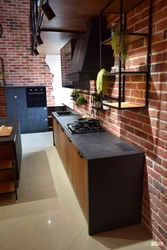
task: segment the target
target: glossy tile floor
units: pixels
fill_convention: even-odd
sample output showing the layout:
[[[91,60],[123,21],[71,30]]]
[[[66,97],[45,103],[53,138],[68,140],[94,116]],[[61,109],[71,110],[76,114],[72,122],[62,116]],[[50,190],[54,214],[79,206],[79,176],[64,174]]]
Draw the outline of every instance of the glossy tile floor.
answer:
[[[81,210],[77,201],[65,172],[63,166],[56,150],[52,143],[52,132],[45,133],[27,134],[22,135],[23,157],[20,185],[18,189],[18,201],[15,200],[15,195],[6,195],[0,196],[0,250],[105,250],[109,249],[126,250],[147,250],[152,249],[156,250],[160,248],[151,246],[152,240],[140,225],[130,227],[99,234],[90,237],[87,232],[87,225]]]

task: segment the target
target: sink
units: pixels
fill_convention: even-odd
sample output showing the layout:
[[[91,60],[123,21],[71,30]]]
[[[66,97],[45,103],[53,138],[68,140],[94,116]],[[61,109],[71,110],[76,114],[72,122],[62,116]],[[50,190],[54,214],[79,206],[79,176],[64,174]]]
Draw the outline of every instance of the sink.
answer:
[[[76,115],[77,115],[77,114],[71,111],[57,111],[53,113],[57,116],[68,116],[71,115],[69,116],[74,115],[72,116]]]

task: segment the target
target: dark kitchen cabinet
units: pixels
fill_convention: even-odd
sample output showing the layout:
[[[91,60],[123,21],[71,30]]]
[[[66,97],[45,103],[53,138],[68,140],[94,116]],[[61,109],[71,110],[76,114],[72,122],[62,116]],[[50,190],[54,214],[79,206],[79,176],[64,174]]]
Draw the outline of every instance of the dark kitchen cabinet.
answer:
[[[18,117],[20,120],[20,125],[21,133],[24,133],[28,131],[28,122],[27,109],[26,96],[26,92],[24,87],[6,87],[5,90],[5,97],[6,103],[7,117]]]
[[[61,49],[60,51],[61,63],[61,67],[62,83],[62,87],[70,88],[74,88],[73,83],[72,81],[68,81],[66,77],[66,76],[69,72],[71,67],[72,60],[75,46],[77,40],[76,39],[72,39],[64,45]]]
[[[20,119],[20,123],[21,133],[28,133],[39,132],[48,131],[48,120],[47,107],[32,107],[28,108],[27,106],[26,87],[6,87],[5,90],[6,107],[7,111],[7,117],[17,117]]]
[[[98,233],[141,223],[142,192],[144,163],[144,153],[120,139],[106,131],[94,134],[90,133],[80,135],[78,134],[71,135],[66,129],[65,125],[70,121],[75,121],[77,117],[71,118],[68,116],[65,118],[57,118],[53,116],[53,130],[54,142],[74,191],[88,224],[88,230],[90,235]]]
[[[28,127],[28,131],[33,133],[34,132],[43,132],[48,130],[48,120],[47,116],[48,114],[47,107],[39,107],[37,108],[28,108],[27,111]]]

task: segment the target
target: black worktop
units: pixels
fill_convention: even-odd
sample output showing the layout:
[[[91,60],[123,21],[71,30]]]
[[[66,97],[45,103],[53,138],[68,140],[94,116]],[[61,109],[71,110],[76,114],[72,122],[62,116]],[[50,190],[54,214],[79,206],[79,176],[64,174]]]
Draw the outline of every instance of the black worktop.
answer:
[[[74,121],[79,120],[77,119],[82,117],[80,115],[76,116],[63,116],[59,117],[55,115],[57,114],[52,113],[54,118],[56,118],[56,119],[63,128],[67,135],[75,145],[83,156],[88,160],[98,159],[103,158],[107,158],[119,156],[136,154],[140,154],[142,153],[140,150],[121,139],[109,132],[108,131],[91,133],[76,134],[72,134],[66,129],[65,125]]]

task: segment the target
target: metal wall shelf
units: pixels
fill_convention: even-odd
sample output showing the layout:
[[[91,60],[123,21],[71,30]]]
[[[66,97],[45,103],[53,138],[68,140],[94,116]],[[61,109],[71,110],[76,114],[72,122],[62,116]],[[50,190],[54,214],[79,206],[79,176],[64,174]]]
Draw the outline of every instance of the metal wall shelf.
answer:
[[[151,34],[152,12],[152,0],[149,0],[148,28],[148,32],[146,33],[134,32],[130,32],[130,40],[129,44],[137,41],[143,39],[147,39],[146,56],[146,65],[142,65],[145,67],[141,71],[136,67],[134,71],[125,68],[125,63],[123,64],[121,60],[121,53],[119,53],[118,60],[119,67],[119,71],[105,74],[105,76],[116,76],[115,80],[119,81],[117,85],[118,91],[118,101],[108,102],[102,103],[103,105],[118,109],[139,108],[147,107],[148,97],[148,86],[150,71],[150,65],[151,43]],[[127,13],[135,8],[146,0],[135,0],[131,1],[121,0],[111,0],[102,10],[100,14],[102,20],[105,16],[106,20],[110,14],[119,14],[119,21],[118,25],[120,34],[123,29],[128,29],[127,24]],[[143,100],[138,100],[133,97],[132,99],[135,103],[130,102],[126,100],[125,92],[127,76],[136,76],[142,75],[146,78],[144,79],[145,83],[145,90],[142,91],[146,94],[145,95]],[[100,32],[101,38],[101,58],[102,56],[102,50],[103,46],[112,46],[112,39],[111,32],[107,32],[108,37],[104,36],[105,31],[101,28]],[[123,68],[126,70],[121,70]],[[108,77],[108,82],[110,79]],[[101,67],[102,69],[102,64]]]

